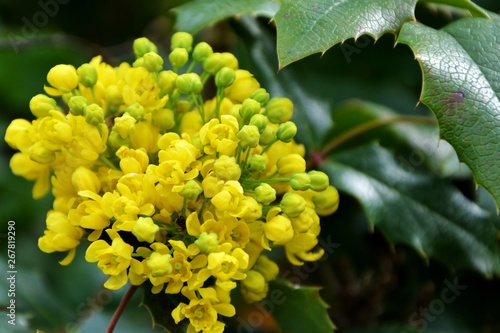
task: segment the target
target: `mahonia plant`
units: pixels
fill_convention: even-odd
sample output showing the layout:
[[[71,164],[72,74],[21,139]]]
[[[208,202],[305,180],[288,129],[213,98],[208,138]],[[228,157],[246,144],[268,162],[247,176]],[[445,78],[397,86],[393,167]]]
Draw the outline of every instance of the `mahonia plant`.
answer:
[[[128,283],[137,287],[149,280],[152,293],[182,294],[185,299],[170,313],[175,322],[189,320],[188,332],[223,332],[225,326],[218,316],[235,316],[235,310],[229,293],[238,286],[246,302],[260,301],[267,295],[269,281],[278,275],[278,265],[264,254],[277,246],[283,246],[289,261],[295,265],[320,259],[325,251],[317,247],[321,215],[332,214],[338,207],[338,194],[325,173],[317,171],[306,172],[305,148],[293,140],[298,128],[291,120],[294,106],[288,98],[270,97],[249,72],[238,68],[238,61],[232,53],[215,53],[205,41],[195,45],[190,34],[180,32],[173,35],[168,59],[172,68],[167,70],[156,46],[146,38],[138,38],[133,45],[136,60],[133,64],[123,63],[116,68],[104,63],[99,55],[77,69],[70,65],[57,65],[48,72],[45,93],[32,98],[29,106],[36,120],[15,119],[8,128],[4,140],[17,151],[9,162],[12,172],[34,182],[33,198],[41,198],[51,189],[54,197],[53,208],[47,213],[45,233],[37,242],[43,253],[68,252],[61,265],[71,264],[78,245],[89,242],[84,258],[110,277],[103,285],[110,290],[120,289]],[[210,79],[216,84],[215,97],[205,100],[206,86]]]

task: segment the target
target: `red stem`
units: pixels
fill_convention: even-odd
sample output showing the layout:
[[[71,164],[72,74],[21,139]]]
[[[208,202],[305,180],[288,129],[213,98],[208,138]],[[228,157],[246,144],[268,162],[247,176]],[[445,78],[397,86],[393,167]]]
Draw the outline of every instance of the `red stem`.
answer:
[[[106,333],[112,333],[121,315],[128,303],[131,298],[137,289],[139,287],[137,286],[132,285],[122,299],[119,304],[112,318],[106,331]]]

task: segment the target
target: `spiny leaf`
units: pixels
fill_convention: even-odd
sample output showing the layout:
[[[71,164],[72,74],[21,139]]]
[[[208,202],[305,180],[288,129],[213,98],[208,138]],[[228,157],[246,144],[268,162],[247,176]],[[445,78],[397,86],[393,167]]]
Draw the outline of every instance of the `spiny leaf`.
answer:
[[[500,207],[500,148],[500,38],[500,21],[480,18],[470,18],[457,21],[439,31],[415,22],[408,23],[403,26],[398,41],[409,46],[413,51],[422,69],[424,82],[422,88],[421,101],[433,111],[438,120],[441,136],[455,148],[459,157],[472,171],[476,181],[492,194],[498,207]]]
[[[206,27],[219,21],[235,15],[250,14],[259,15],[271,18],[278,11],[279,3],[271,0],[219,0],[215,1],[209,0],[196,0],[185,3],[174,10],[177,12],[176,29],[179,31],[184,31],[194,33]]]
[[[448,182],[429,174],[407,169],[405,165],[398,163],[388,151],[379,146],[372,145],[330,155],[328,160],[319,167],[329,175],[332,182],[340,191],[347,193],[358,199],[372,225],[378,227],[392,243],[404,243],[412,246],[425,257],[433,257],[453,267],[472,269],[489,276],[500,273],[500,250],[497,241],[497,232],[492,222],[492,216],[462,195],[459,191]]]
[[[417,0],[318,0],[282,0],[281,6],[275,17],[277,25],[277,43],[279,63],[280,68],[309,55],[320,52],[324,52],[331,47],[350,38],[357,38],[364,34],[377,38],[386,33],[396,33],[405,21],[414,19],[414,10]]]
[[[286,281],[277,279],[270,282],[270,284],[267,302],[272,305],[268,305],[270,312],[276,320],[281,329],[285,332],[296,333],[312,332],[319,333],[330,333],[334,331],[336,327],[331,321],[327,312],[328,305],[320,298],[318,287],[295,286]]]

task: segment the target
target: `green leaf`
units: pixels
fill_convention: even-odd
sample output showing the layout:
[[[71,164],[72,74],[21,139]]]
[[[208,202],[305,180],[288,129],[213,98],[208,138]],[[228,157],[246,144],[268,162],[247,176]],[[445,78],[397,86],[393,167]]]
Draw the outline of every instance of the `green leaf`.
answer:
[[[397,42],[408,45],[413,51],[422,69],[424,79],[421,97],[421,101],[433,111],[438,120],[441,136],[454,147],[461,161],[469,166],[478,184],[483,186],[492,194],[498,207],[500,207],[500,150],[500,69],[498,65],[500,61],[500,21],[478,18],[469,18],[457,21],[439,31],[417,23],[407,23],[403,27]]]
[[[359,0],[355,1],[337,0],[282,0],[281,6],[275,17],[277,25],[277,43],[279,64],[280,68],[309,55],[320,52],[324,53],[329,48],[350,38],[356,39],[362,35],[367,34],[377,39],[385,33],[396,33],[406,20],[414,20],[414,11],[417,0]]]
[[[420,0],[420,2],[427,3],[432,3],[449,5],[454,7],[461,8],[468,10],[472,16],[490,18],[490,17],[486,11],[479,6],[469,0]]]
[[[392,243],[403,243],[413,246],[423,257],[433,257],[453,267],[472,269],[489,276],[500,273],[500,250],[497,241],[497,232],[492,223],[492,216],[462,195],[456,188],[446,181],[426,173],[408,171],[404,165],[396,161],[391,154],[381,147],[372,145],[334,154],[319,167],[329,175],[332,182],[340,191],[350,194],[360,202],[372,226],[378,227]]]
[[[316,333],[330,333],[334,331],[336,327],[331,321],[327,312],[328,305],[320,298],[318,287],[313,287],[295,286],[283,280],[274,280],[270,282],[270,287],[268,295],[267,302],[271,302],[272,307],[269,306],[270,312],[276,320],[279,326],[283,331],[293,333],[315,332]]]
[[[280,3],[269,0],[219,0],[215,1],[209,0],[195,0],[179,6],[175,10],[177,13],[176,30],[194,33],[206,27],[219,21],[235,15],[248,14],[259,15],[272,18],[278,9]]]
[[[178,298],[183,296],[167,294],[163,291],[157,294],[151,294],[151,284],[146,282],[143,286],[143,297],[141,305],[147,308],[152,318],[153,323],[153,327],[158,326],[163,328],[167,333],[185,333],[187,329],[187,324],[183,322],[176,324],[170,313],[176,308],[180,301]]]

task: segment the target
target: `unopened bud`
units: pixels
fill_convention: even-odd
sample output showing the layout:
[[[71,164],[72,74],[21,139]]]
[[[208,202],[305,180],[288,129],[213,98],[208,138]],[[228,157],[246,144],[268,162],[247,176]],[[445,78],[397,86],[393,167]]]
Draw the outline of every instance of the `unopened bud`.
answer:
[[[318,214],[324,216],[332,214],[338,207],[339,202],[339,198],[338,191],[332,186],[328,186],[326,190],[323,191],[312,197],[312,200],[315,206],[315,209]]]
[[[137,122],[141,121],[143,119],[145,112],[144,108],[140,103],[136,102],[134,102],[134,103],[126,107],[124,111],[134,118]]]
[[[152,252],[146,263],[152,277],[157,277],[164,276],[173,272],[173,268],[170,262],[172,258],[170,254],[162,254],[158,252]]]
[[[163,59],[161,56],[154,52],[149,52],[143,55],[143,58],[142,56],[143,62],[142,66],[146,68],[150,73],[155,73],[161,71],[163,67]]]
[[[287,192],[283,197],[280,203],[280,207],[285,214],[289,217],[294,218],[292,217],[297,217],[305,210],[306,206],[306,202],[304,198],[298,194],[291,192]]]
[[[188,62],[189,56],[187,50],[184,48],[175,48],[169,55],[169,60],[172,65],[174,69],[179,68],[183,66]]]
[[[204,253],[210,253],[214,252],[218,245],[218,237],[217,233],[213,232],[208,233],[206,232],[202,232],[194,243],[196,245],[199,247],[201,252]]]
[[[148,38],[143,37],[135,40],[134,39],[133,48],[135,56],[137,59],[143,57],[146,53],[153,52],[157,53],[159,51],[158,50],[155,44],[151,42]]]
[[[290,185],[294,190],[299,191],[305,191],[309,189],[311,184],[311,177],[306,173],[296,173],[291,175],[290,181]]]
[[[193,37],[191,34],[184,32],[177,32],[172,35],[171,42],[171,49],[179,48],[183,48],[187,50],[187,52],[191,52],[192,49]]]
[[[48,149],[44,146],[42,141],[39,141],[35,143],[28,149],[29,156],[32,161],[42,164],[48,164],[55,160],[55,151],[53,151]]]
[[[199,42],[194,48],[192,55],[193,59],[197,62],[201,63],[208,57],[213,53],[212,47],[207,43],[205,42]]]
[[[176,87],[175,83],[178,76],[178,74],[170,70],[164,70],[166,71],[161,71],[158,75],[158,85],[161,90],[163,94],[169,94],[173,92],[173,91]]]
[[[254,148],[258,146],[259,144],[260,135],[259,130],[256,126],[250,125],[244,125],[241,129],[237,134],[238,139],[240,140],[239,143],[243,149],[250,148]]]
[[[318,191],[318,192],[326,190],[329,185],[329,177],[325,173],[320,171],[313,170],[308,173],[308,176],[309,174],[311,180],[311,184],[310,188],[314,191]]]
[[[222,55],[221,53],[224,64],[224,66],[227,67],[231,68],[234,70],[238,69],[238,65],[239,66],[237,58],[232,53],[228,52],[223,52]]]
[[[203,69],[208,73],[212,75],[215,75],[223,66],[224,68],[224,60],[221,54],[222,53],[213,53],[210,55],[204,60],[203,65]]]
[[[260,88],[256,90],[250,95],[250,99],[251,98],[257,101],[262,105],[264,105],[267,103],[268,103],[270,96],[268,92],[263,88]]]
[[[255,115],[259,114],[261,109],[261,107],[260,103],[253,99],[249,98],[248,98],[243,101],[243,102],[239,111],[239,113],[241,117],[244,121],[246,123]]]
[[[189,180],[185,185],[182,191],[178,193],[184,198],[189,200],[193,200],[197,199],[199,195],[203,192],[203,189],[197,181],[193,180]]]
[[[85,113],[86,121],[90,124],[96,126],[104,122],[104,111],[99,105],[95,104],[91,104],[85,109]]]
[[[276,190],[270,185],[266,183],[261,183],[260,185],[255,188],[255,197],[256,201],[263,204],[264,205],[268,205],[275,201],[276,199]]]
[[[266,281],[270,281],[275,278],[278,274],[279,272],[279,268],[277,264],[266,256],[264,255],[260,255],[252,269],[261,273]]]
[[[250,165],[249,167],[250,171],[255,172],[263,172],[266,170],[267,160],[265,156],[256,154],[254,155],[253,155],[250,161]]]
[[[291,142],[297,133],[297,127],[294,122],[288,121],[287,122],[280,124],[276,133],[277,138],[281,141],[286,143]]]
[[[276,133],[273,127],[271,126],[267,126],[261,134],[260,136],[259,143],[260,145],[265,146],[266,146],[274,142],[276,138]]]
[[[48,115],[49,111],[58,109],[56,100],[47,96],[43,94],[38,94],[31,99],[29,105],[32,114],[38,118],[42,118]]]
[[[225,155],[222,155],[215,161],[214,166],[215,176],[219,179],[226,181],[231,180],[239,180],[241,173],[241,169],[239,165],[236,161],[235,157],[229,157]]]
[[[201,92],[203,88],[203,86],[200,77],[195,73],[186,73],[188,74],[183,74],[178,76],[176,80],[176,86],[180,94],[189,94],[193,93],[197,94]]]
[[[132,233],[139,241],[143,242],[154,243],[156,233],[159,231],[159,226],[155,224],[151,217],[139,217],[136,222],[132,229]]]
[[[293,112],[293,104],[291,100],[287,98],[279,98],[275,97],[270,100],[269,101],[266,107],[267,115],[270,122],[278,124],[283,123],[288,121],[292,118]]]
[[[216,73],[215,78],[215,83],[217,87],[221,88],[225,88],[233,84],[233,83],[235,79],[235,73],[234,69],[227,67],[223,67]]]
[[[261,114],[255,114],[250,120],[249,125],[251,125],[256,126],[259,130],[260,133],[264,133],[263,132],[267,126],[268,122],[268,121],[267,117]]]
[[[81,84],[86,87],[93,87],[97,82],[98,74],[97,69],[93,66],[87,63],[80,66],[77,70],[78,75],[80,84]]]
[[[244,280],[241,281],[243,287],[247,289],[249,291],[256,294],[261,293],[265,290],[266,286],[266,282],[264,276],[259,272],[254,270],[250,270],[246,272],[247,276]]]

